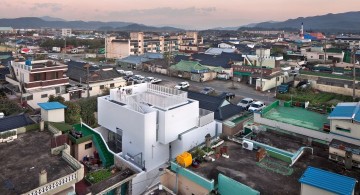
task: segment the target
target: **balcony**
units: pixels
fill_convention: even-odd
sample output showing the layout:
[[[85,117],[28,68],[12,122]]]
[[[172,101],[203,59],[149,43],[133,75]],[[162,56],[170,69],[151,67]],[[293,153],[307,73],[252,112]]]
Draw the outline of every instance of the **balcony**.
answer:
[[[69,79],[68,77],[64,77],[64,78],[48,80],[40,81],[36,81],[25,83],[25,88],[29,88],[42,87],[46,87],[54,85],[67,84],[69,83]]]

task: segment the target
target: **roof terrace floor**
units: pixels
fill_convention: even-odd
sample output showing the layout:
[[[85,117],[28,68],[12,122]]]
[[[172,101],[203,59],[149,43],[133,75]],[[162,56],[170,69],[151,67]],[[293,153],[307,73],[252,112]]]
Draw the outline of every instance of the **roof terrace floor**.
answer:
[[[308,166],[312,166],[351,177],[360,180],[360,169],[354,168],[351,170],[345,170],[344,166],[328,159],[328,146],[317,142],[313,142],[314,155],[306,151],[300,158],[291,168],[293,171],[291,175],[284,175],[262,167],[256,164],[256,151],[250,151],[242,148],[240,144],[234,142],[224,141],[228,148],[229,159],[221,157],[213,162],[202,162],[198,168],[191,167],[187,168],[207,179],[213,179],[217,182],[218,174],[221,173],[258,191],[262,194],[289,194],[293,195],[300,194],[301,189],[301,185],[298,181]],[[262,141],[265,139],[269,139],[268,144],[279,143],[274,146],[292,152],[296,151],[300,146],[305,146],[300,139],[292,139],[288,135],[274,134],[273,136],[271,132],[267,132],[260,136],[261,140],[256,141]],[[269,157],[265,159],[280,165],[283,167],[288,167],[288,164],[279,160]],[[358,184],[355,191],[355,194],[360,192]]]
[[[287,107],[279,106],[277,107],[270,110],[270,111],[263,115],[263,117],[269,119],[293,125],[303,127],[309,129],[318,131],[322,131],[323,124],[325,123],[329,123],[329,120],[327,119],[328,115],[326,115],[310,111],[303,108],[293,107]]]
[[[44,169],[47,171],[47,176],[48,182],[53,181],[74,172],[74,171],[66,161],[59,155],[52,155],[50,151],[50,140],[52,136],[49,132],[45,131],[41,132],[37,131],[27,132],[27,133],[18,135],[18,138],[9,143],[0,143],[0,191],[2,195],[13,194],[19,194],[24,193],[39,187],[39,172]]]

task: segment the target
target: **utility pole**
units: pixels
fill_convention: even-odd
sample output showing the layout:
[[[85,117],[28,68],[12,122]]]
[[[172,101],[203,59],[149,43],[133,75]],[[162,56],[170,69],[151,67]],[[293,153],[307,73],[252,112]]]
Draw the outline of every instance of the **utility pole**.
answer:
[[[260,89],[262,92],[262,88],[263,86],[262,87],[263,72],[263,68],[262,66],[264,58],[264,50],[261,46],[260,50],[260,54],[259,58],[260,64]]]
[[[327,43],[327,39],[325,38],[324,52],[324,64],[326,64],[326,60],[327,56],[326,58],[327,54],[326,47]]]
[[[355,86],[356,82],[355,84],[356,78],[356,69],[355,71],[356,67],[356,60],[355,56],[356,52],[356,47],[353,47],[352,57],[353,69],[353,101],[355,101]]]
[[[86,86],[87,90],[87,98],[91,97],[90,96],[89,91],[90,86],[89,88],[89,72],[90,64],[87,64],[83,66],[87,69],[87,75],[86,73],[87,80],[86,78],[87,88]]]

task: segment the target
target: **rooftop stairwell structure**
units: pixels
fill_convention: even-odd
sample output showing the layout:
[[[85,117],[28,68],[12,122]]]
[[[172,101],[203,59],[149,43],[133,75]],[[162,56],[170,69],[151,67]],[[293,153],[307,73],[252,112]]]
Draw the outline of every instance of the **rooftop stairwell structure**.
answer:
[[[84,136],[92,135],[92,140],[95,146],[101,160],[104,167],[109,167],[113,165],[114,163],[114,156],[110,151],[105,142],[101,136],[98,132],[96,132],[86,125],[82,123],[83,124],[78,124],[74,125],[75,130],[78,131],[82,132]]]

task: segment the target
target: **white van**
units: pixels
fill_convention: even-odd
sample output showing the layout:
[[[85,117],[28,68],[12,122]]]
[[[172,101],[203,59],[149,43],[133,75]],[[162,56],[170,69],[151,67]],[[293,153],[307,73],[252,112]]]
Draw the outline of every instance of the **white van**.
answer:
[[[128,76],[132,76],[133,74],[133,72],[131,71],[125,71],[125,75]]]

